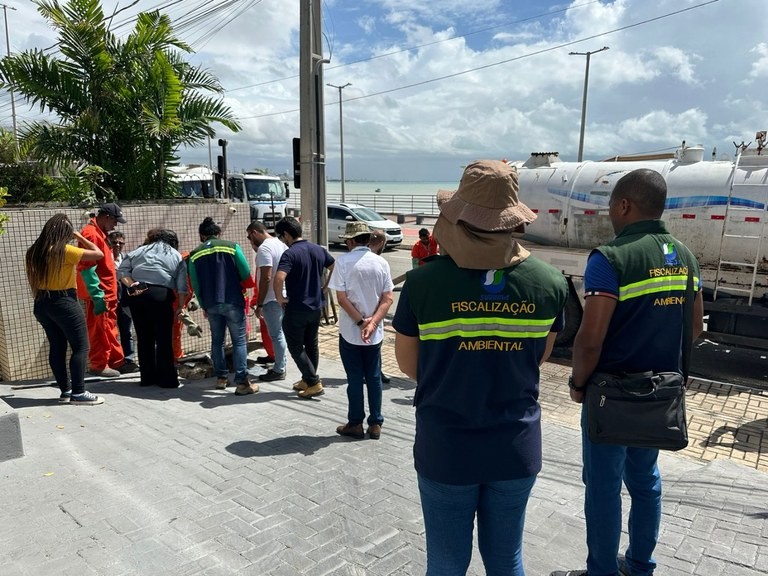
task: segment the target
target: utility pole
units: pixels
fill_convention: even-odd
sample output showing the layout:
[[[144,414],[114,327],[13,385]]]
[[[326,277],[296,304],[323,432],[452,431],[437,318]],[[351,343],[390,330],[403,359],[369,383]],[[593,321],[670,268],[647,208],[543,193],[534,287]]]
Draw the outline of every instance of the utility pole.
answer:
[[[605,46],[598,50],[587,52],[569,52],[569,55],[577,55],[586,56],[586,61],[585,76],[583,92],[580,135],[578,154],[578,161],[581,162],[583,158],[583,153],[586,117],[587,99],[589,76],[590,58],[592,54],[598,53],[609,49],[609,47]]]
[[[14,93],[10,84],[9,86],[9,92],[11,101],[12,119],[12,125],[14,141],[18,152],[18,141],[17,122]],[[9,37],[8,24],[7,9],[16,10],[15,8],[2,4],[4,16],[5,34],[7,53],[8,57],[11,54]]]
[[[301,0],[300,21],[300,154],[301,192],[301,217],[303,237],[323,245],[327,245],[327,216],[325,184],[324,109],[322,83],[322,64],[330,62],[322,57],[321,0]]]
[[[351,82],[341,86],[334,85],[329,83],[329,87],[337,88],[339,92],[339,127],[340,149],[340,167],[341,189],[341,203],[345,202],[345,176],[344,153],[343,128],[343,114],[342,91],[345,88],[351,86]]]

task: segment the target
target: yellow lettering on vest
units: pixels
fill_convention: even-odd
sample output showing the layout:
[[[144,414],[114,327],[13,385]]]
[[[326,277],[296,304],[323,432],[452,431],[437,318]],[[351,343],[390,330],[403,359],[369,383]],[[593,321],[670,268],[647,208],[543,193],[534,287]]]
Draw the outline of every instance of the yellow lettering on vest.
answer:
[[[519,351],[523,350],[523,345],[522,341],[515,341],[477,340],[471,340],[469,341],[463,341],[459,342],[458,349],[460,351],[481,351],[485,350],[505,352],[514,351]]]
[[[682,305],[685,301],[685,297],[666,297],[664,298],[656,298],[653,305],[657,306]]]

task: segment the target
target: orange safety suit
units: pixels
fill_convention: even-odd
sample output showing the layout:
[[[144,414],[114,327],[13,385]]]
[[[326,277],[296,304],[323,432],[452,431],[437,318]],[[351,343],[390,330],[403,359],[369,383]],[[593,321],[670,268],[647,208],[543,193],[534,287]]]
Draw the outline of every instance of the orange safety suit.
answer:
[[[94,218],[81,229],[81,234],[96,245],[104,253],[104,258],[97,261],[95,265],[100,288],[104,293],[106,311],[98,315],[94,314],[94,305],[79,272],[94,266],[93,262],[80,262],[77,267],[77,287],[78,297],[86,302],[86,321],[90,347],[89,360],[91,370],[98,371],[108,368],[118,369],[124,362],[124,355],[119,339],[117,324],[118,285],[113,254],[106,233],[99,228]]]

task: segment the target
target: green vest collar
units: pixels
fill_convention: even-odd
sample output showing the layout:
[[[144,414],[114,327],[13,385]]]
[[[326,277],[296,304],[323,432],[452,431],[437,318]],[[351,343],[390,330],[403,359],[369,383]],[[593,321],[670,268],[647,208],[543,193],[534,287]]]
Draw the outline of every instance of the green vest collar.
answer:
[[[669,233],[665,226],[664,221],[659,219],[660,220],[648,220],[635,222],[626,226],[616,237],[617,239],[622,237],[639,234],[667,234]]]

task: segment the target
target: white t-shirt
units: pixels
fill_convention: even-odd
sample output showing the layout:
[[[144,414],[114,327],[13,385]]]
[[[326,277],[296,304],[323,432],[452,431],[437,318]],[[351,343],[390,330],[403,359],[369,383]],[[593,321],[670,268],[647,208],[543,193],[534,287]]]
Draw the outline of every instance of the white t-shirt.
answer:
[[[257,282],[260,282],[261,276],[261,268],[268,266],[272,268],[272,279],[275,277],[281,256],[287,249],[286,245],[276,238],[270,237],[265,240],[258,249],[256,257],[257,277]],[[263,298],[260,298],[263,303],[271,302],[276,300],[273,286],[273,282],[269,282],[267,293]]]
[[[388,262],[382,257],[372,253],[367,247],[356,247],[352,251],[337,258],[329,283],[331,289],[345,292],[348,299],[364,317],[371,317],[376,309],[383,293],[393,291],[394,287]],[[383,323],[380,324],[367,343],[362,340],[360,327],[356,325],[357,318],[353,319],[341,308],[339,327],[341,336],[349,343],[355,345],[374,345],[383,341]]]

